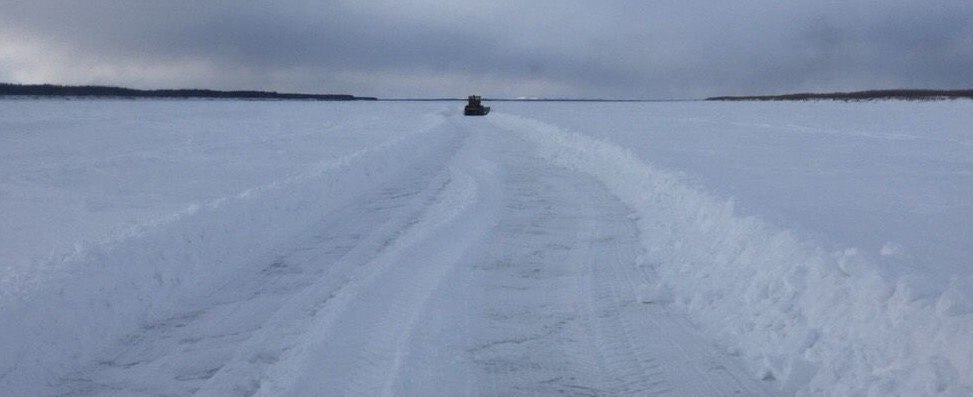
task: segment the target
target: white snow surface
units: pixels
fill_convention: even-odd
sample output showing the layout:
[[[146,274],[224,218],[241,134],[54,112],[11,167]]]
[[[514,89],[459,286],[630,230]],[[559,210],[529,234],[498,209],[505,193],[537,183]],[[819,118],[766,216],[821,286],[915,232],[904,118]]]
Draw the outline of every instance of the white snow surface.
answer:
[[[973,129],[973,102],[637,103],[496,103],[489,117],[463,118],[456,103],[363,102],[2,100],[0,104],[0,395],[875,395],[973,395]]]

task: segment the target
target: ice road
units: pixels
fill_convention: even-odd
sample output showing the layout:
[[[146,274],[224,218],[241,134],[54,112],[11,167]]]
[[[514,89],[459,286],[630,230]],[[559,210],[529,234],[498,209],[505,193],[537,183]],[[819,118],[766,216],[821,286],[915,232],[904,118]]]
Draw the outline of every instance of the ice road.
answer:
[[[888,264],[848,250],[835,252],[797,228],[771,223],[743,193],[745,217],[729,201],[686,179],[654,167],[647,156],[667,142],[661,137],[640,150],[640,135],[600,130],[562,105],[525,105],[473,119],[442,103],[337,104],[215,101],[9,101],[2,112],[0,198],[3,263],[0,284],[0,395],[129,396],[451,396],[576,395],[580,396],[967,395],[971,386],[973,308],[961,259],[936,268]],[[726,106],[687,104],[598,105],[601,122],[658,132],[650,123],[619,122],[633,105],[676,113],[669,126],[695,123],[696,147],[706,146],[706,136],[743,140],[746,132],[729,138],[703,131]],[[933,157],[951,156],[947,165],[915,167],[958,180],[957,195],[937,195],[939,208],[964,213],[972,140],[960,136],[922,146]],[[769,124],[721,123],[751,132],[775,129],[773,117],[795,117],[760,104],[734,107]],[[835,104],[813,111],[893,114],[881,106]],[[837,127],[814,144],[846,148],[845,134],[861,130]],[[739,143],[740,162],[768,147]],[[747,180],[722,166],[728,185]],[[848,173],[809,173],[807,178],[840,177]],[[789,158],[779,157],[780,170],[790,169]],[[693,143],[681,140],[674,148],[685,151]],[[961,248],[950,257],[966,258]]]

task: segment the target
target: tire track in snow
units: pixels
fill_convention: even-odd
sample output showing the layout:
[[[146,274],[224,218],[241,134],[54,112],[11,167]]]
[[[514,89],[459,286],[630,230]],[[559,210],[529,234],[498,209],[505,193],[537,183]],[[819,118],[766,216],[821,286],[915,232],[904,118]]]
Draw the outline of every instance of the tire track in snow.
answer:
[[[650,302],[639,296],[640,285],[648,281],[632,256],[614,254],[620,251],[602,251],[604,256],[589,259],[585,283],[591,295],[586,308],[593,321],[593,341],[597,346],[603,373],[606,395],[644,395],[757,396],[770,394],[744,370],[740,362],[726,355],[699,335],[692,326],[677,314],[672,313],[659,302]],[[595,242],[600,237],[592,236]],[[635,227],[629,223],[626,228]]]
[[[350,204],[336,209],[287,244],[257,256],[221,286],[215,286],[209,294],[184,303],[184,310],[160,321],[150,322],[113,344],[98,362],[84,366],[62,378],[56,388],[64,395],[252,395],[266,379],[265,372],[283,358],[286,352],[298,346],[310,326],[311,317],[363,272],[361,267],[390,248],[435,200],[448,178],[442,168],[459,146],[461,135],[450,133],[436,136],[444,141],[432,143],[445,149],[432,156],[424,156],[407,165],[385,185],[367,192]]]
[[[749,382],[737,363],[699,337],[693,327],[661,305],[640,303],[635,292],[647,280],[636,264],[640,240],[629,210],[592,177],[534,158],[531,144],[515,135],[472,120],[453,120],[454,138],[463,138],[462,147],[401,173],[402,178],[322,220],[294,243],[255,260],[251,275],[243,274],[171,318],[151,324],[130,339],[121,341],[114,357],[65,379],[66,395],[498,395],[763,395],[761,385]]]
[[[315,325],[307,332],[311,340],[299,347],[300,351],[275,366],[269,375],[275,382],[257,391],[259,395],[392,395],[400,371],[407,362],[408,344],[430,298],[440,283],[456,264],[463,261],[468,251],[481,241],[491,222],[496,184],[491,173],[492,165],[479,158],[473,146],[480,144],[482,137],[475,136],[470,138],[448,167],[450,178],[435,200],[387,250],[366,265],[367,274],[351,282],[316,314]]]
[[[708,343],[691,325],[659,304],[645,304],[638,299],[639,288],[649,281],[636,262],[641,249],[638,229],[630,210],[592,177],[555,166],[532,156],[530,144],[507,132],[492,130],[493,135],[503,134],[492,147],[504,169],[505,200],[499,223],[491,234],[484,257],[474,265],[466,279],[473,284],[462,300],[458,296],[451,301],[466,301],[469,331],[467,357],[477,379],[472,394],[495,395],[767,395],[764,386],[747,375],[739,362]]]

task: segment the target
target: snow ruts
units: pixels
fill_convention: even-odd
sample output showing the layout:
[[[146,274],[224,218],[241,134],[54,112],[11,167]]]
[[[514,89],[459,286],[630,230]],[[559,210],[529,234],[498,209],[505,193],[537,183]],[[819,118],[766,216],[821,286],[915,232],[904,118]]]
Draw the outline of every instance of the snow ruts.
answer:
[[[51,382],[54,392],[75,395],[498,395],[764,395],[766,384],[747,376],[735,359],[706,341],[680,316],[638,294],[651,275],[639,267],[640,233],[630,210],[595,179],[533,156],[533,143],[483,122],[459,118],[442,124],[415,158],[381,177],[382,184],[356,190],[352,198],[309,221],[307,228],[212,279],[204,293],[182,295],[165,317],[148,320],[124,335],[103,342],[93,357]]]
[[[495,136],[492,154],[505,169],[503,210],[496,229],[489,236],[486,253],[464,275],[466,287],[464,305],[453,311],[465,313],[467,349],[457,355],[465,356],[476,377],[475,395],[503,396],[516,395],[765,395],[764,385],[747,375],[735,358],[726,355],[701,338],[688,323],[656,304],[639,301],[638,287],[647,281],[636,261],[639,251],[639,233],[629,209],[592,177],[553,165],[533,156],[533,143],[501,130],[484,127],[485,133]],[[402,389],[401,395],[447,395],[449,390],[437,389],[434,382]]]
[[[938,297],[926,296],[921,285],[913,285],[909,279],[889,280],[874,265],[851,252],[830,254],[807,240],[755,218],[736,215],[731,201],[723,201],[689,185],[673,174],[653,168],[625,148],[529,118],[497,114],[489,119],[504,131],[519,133],[538,146],[537,155],[561,166],[594,176],[635,212],[644,251],[637,261],[652,274],[644,289],[673,302],[673,307],[684,313],[710,335],[746,361],[755,376],[772,381],[787,394],[806,395],[968,395],[973,393],[973,357],[968,342],[973,326],[959,281]]]
[[[321,163],[296,176],[203,205],[129,237],[94,248],[65,267],[66,276],[42,284],[29,295],[4,301],[0,315],[0,388],[13,395],[44,395],[69,390],[85,391],[136,390],[168,390],[183,394],[217,372],[220,351],[200,355],[200,362],[184,367],[156,359],[177,355],[170,349],[182,349],[182,340],[224,340],[223,345],[237,344],[259,325],[262,313],[273,312],[260,285],[262,275],[297,284],[307,281],[306,275],[289,274],[299,268],[278,261],[295,236],[313,234],[313,227],[326,227],[336,221],[341,232],[356,226],[354,214],[345,212],[343,222],[337,213],[386,185],[412,189],[422,183],[399,178],[425,177],[421,169],[441,169],[459,137],[445,126],[442,115],[429,115],[427,127],[336,160]],[[248,305],[232,294],[254,295],[256,304]],[[191,354],[174,359],[182,363],[195,360]],[[340,245],[324,245],[328,250],[339,250]],[[304,241],[306,246],[317,247],[323,244]],[[225,286],[229,280],[238,280],[238,285]],[[219,296],[220,287],[229,292]]]
[[[406,359],[408,341],[432,293],[453,267],[464,262],[468,255],[479,243],[492,224],[496,210],[497,181],[493,174],[494,166],[480,158],[474,149],[484,137],[476,136],[468,140],[445,170],[447,177],[437,189],[432,201],[371,260],[360,264],[361,272],[338,291],[314,315],[313,325],[306,331],[312,338],[267,373],[269,383],[259,389],[258,395],[389,395]]]

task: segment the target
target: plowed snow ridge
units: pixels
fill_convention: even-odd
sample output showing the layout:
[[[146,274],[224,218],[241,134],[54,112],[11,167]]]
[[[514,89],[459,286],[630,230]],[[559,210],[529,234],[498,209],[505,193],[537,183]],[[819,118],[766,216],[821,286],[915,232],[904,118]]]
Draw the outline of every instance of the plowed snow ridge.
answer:
[[[674,296],[676,304],[712,335],[742,354],[760,378],[777,380],[784,392],[810,395],[866,393],[920,395],[943,393],[973,394],[973,354],[967,341],[973,333],[973,309],[962,303],[971,301],[963,283],[955,283],[930,306],[920,287],[910,285],[908,280],[888,281],[869,263],[852,252],[829,254],[757,219],[735,216],[732,202],[723,202],[681,183],[679,178],[643,162],[621,147],[528,118],[500,114],[490,119],[501,128],[521,133],[539,146],[538,155],[554,163],[595,176],[636,213],[645,253],[638,261],[653,270],[653,284],[643,287],[653,295]]]
[[[640,250],[638,232],[627,208],[590,177],[558,167],[534,156],[529,142],[478,121],[460,118],[445,121],[427,131],[353,156],[346,161],[199,209],[133,238],[105,247],[103,254],[85,259],[102,269],[79,271],[79,278],[52,285],[65,291],[36,297],[49,308],[59,304],[77,312],[55,317],[27,310],[4,313],[19,324],[16,332],[42,332],[29,338],[51,341],[50,345],[14,347],[1,382],[13,394],[120,395],[619,395],[625,394],[718,395],[763,395],[768,385],[743,370],[740,362],[701,337],[684,319],[658,303],[638,300],[645,275],[635,262]],[[290,227],[263,242],[250,230],[273,228],[277,220]],[[355,186],[337,197],[330,187]],[[6,334],[5,342],[28,336]],[[79,328],[90,333],[64,337]],[[205,263],[219,263],[218,272]],[[124,266],[135,259],[140,266]]]
[[[307,167],[300,173],[180,210],[94,244],[22,278],[0,281],[0,395],[140,396],[159,395],[295,396],[314,395],[610,395],[738,395],[973,394],[973,357],[967,340],[973,333],[969,292],[958,281],[932,302],[907,280],[891,282],[854,252],[833,254],[761,220],[736,215],[732,202],[721,201],[638,158],[622,147],[533,119],[500,113],[473,119],[441,112],[422,115],[423,128]]]

